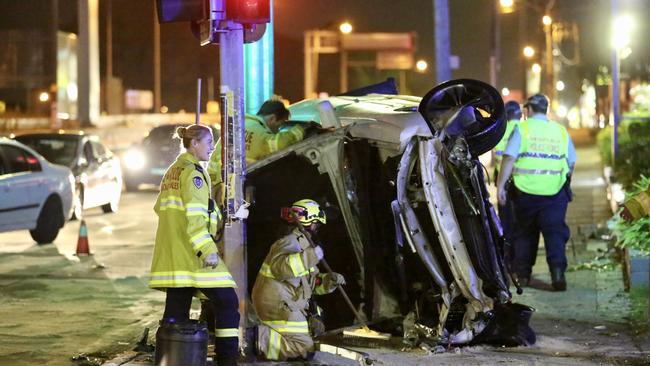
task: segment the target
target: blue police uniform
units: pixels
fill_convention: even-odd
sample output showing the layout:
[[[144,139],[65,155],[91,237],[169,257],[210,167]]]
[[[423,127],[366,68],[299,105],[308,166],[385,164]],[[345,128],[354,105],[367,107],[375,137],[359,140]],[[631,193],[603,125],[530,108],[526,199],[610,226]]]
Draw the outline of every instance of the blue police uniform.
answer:
[[[549,195],[531,194],[518,189],[513,199],[515,208],[516,225],[513,231],[514,252],[513,269],[520,278],[529,278],[536,260],[540,232],[543,236],[545,245],[547,261],[551,274],[561,272],[562,278],[567,266],[565,251],[566,244],[570,236],[570,228],[565,224],[565,219],[568,203],[572,199],[568,181],[555,193]],[[516,158],[522,158],[522,137],[519,129],[522,127],[516,127],[511,136],[503,154]],[[566,156],[558,156],[557,159],[566,159],[567,167],[572,167],[576,160],[576,152],[572,140],[567,134],[567,151]],[[535,114],[529,118],[553,123],[544,114]]]

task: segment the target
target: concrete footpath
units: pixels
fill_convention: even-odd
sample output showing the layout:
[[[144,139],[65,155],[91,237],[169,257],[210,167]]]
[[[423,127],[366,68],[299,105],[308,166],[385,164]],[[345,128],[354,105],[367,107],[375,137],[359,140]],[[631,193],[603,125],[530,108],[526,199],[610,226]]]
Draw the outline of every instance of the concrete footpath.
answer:
[[[572,184],[575,197],[569,208],[567,221],[572,230],[572,238],[567,247],[570,270],[567,274],[568,290],[564,292],[550,292],[550,280],[543,248],[539,251],[530,288],[526,288],[522,295],[514,295],[514,301],[532,306],[537,310],[530,323],[537,334],[537,343],[530,347],[505,348],[482,346],[451,348],[435,354],[419,349],[402,352],[396,348],[359,349],[369,354],[375,365],[615,365],[650,365],[650,338],[648,334],[648,287],[634,289],[631,294],[624,292],[621,267],[611,260],[611,244],[601,238],[603,224],[611,215],[607,204],[605,183],[596,146],[578,148],[578,161]],[[103,366],[149,366],[153,364],[153,354],[130,351],[106,363]],[[342,365],[359,364],[343,358],[318,352],[314,362],[297,364],[324,365]],[[262,363],[248,362],[243,364],[276,365],[289,363]]]

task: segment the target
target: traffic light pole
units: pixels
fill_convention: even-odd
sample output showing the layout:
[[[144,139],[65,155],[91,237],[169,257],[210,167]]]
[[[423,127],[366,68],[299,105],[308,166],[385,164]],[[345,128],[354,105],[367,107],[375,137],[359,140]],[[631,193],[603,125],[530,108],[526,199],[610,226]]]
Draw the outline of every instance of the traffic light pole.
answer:
[[[245,218],[238,218],[234,215],[244,203],[243,189],[245,180],[245,148],[244,137],[245,131],[244,116],[244,69],[243,28],[241,24],[228,21],[226,29],[219,33],[221,94],[222,106],[221,138],[223,149],[223,162],[225,186],[225,206],[226,214],[225,239],[223,251],[225,261],[238,286],[237,292],[241,317],[240,324],[240,332],[244,331],[246,327],[247,274],[246,243],[246,227]]]

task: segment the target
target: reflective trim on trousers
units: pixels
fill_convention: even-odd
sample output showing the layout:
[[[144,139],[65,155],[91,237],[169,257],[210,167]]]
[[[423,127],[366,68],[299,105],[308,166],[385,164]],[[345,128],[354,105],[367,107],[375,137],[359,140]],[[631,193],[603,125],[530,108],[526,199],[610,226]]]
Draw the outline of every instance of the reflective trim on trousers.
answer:
[[[271,328],[269,331],[269,340],[267,354],[267,358],[273,360],[279,359],[279,357],[281,346],[281,342],[282,338],[281,334]]]
[[[308,321],[291,321],[277,320],[275,321],[262,321],[263,324],[269,327],[273,330],[282,334],[289,333],[309,334]]]
[[[215,337],[238,337],[239,335],[239,329],[237,328],[225,328],[223,329],[215,329]]]

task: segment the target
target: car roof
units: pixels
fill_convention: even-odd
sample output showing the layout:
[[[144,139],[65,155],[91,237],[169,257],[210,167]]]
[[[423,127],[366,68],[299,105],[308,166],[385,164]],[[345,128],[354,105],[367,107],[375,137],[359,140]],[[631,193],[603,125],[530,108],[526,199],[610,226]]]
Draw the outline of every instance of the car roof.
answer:
[[[10,139],[6,137],[0,137],[0,144],[15,146],[26,150],[32,154],[36,156],[42,161],[46,161],[46,159],[39,153],[30,147],[20,142],[13,139]]]

